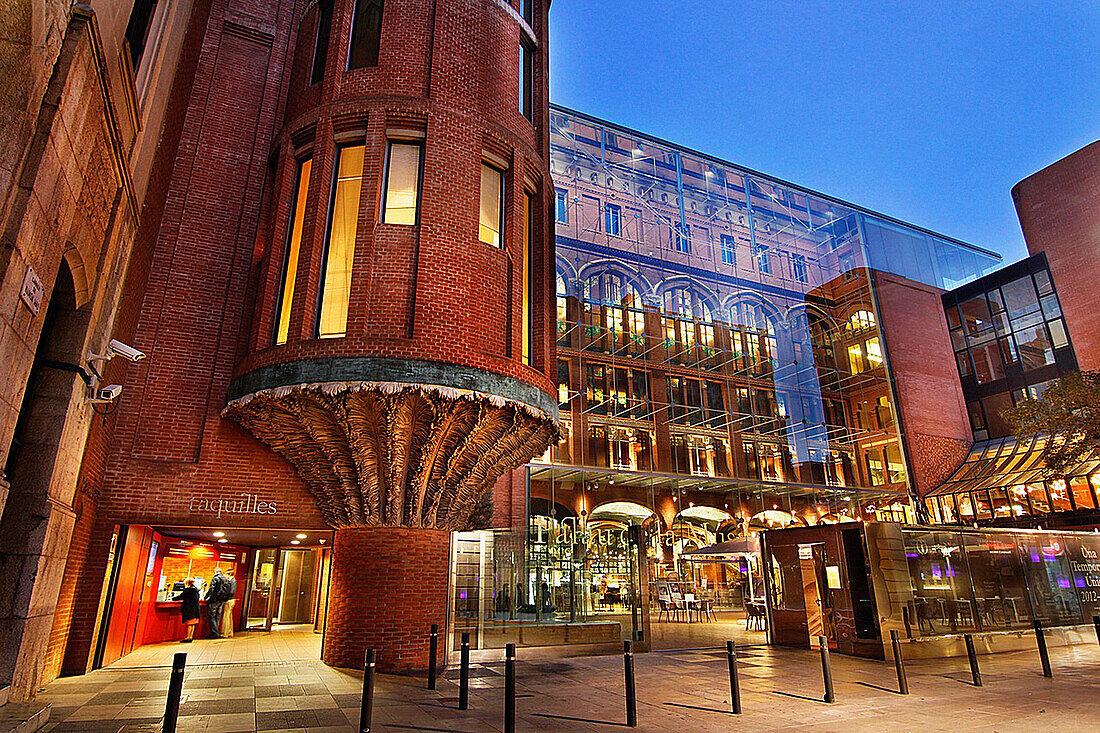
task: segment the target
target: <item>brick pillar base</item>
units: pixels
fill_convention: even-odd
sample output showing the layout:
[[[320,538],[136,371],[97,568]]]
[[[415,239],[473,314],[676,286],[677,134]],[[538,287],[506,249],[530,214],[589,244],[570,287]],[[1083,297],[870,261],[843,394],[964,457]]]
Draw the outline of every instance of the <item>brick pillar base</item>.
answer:
[[[333,543],[328,609],[321,660],[332,667],[362,668],[366,648],[377,649],[377,670],[389,673],[423,673],[428,666],[430,624],[437,623],[441,631],[445,629],[450,532],[416,528],[351,528],[336,530]]]

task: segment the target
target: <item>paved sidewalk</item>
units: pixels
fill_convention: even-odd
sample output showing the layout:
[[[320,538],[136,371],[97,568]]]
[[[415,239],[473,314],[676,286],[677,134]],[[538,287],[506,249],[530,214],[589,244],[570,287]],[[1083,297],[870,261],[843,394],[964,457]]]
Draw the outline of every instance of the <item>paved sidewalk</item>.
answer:
[[[1100,730],[1100,646],[1051,649],[1055,678],[1043,679],[1035,652],[982,656],[983,688],[972,687],[966,658],[916,661],[907,665],[911,696],[898,696],[892,664],[833,655],[837,703],[821,703],[821,675],[817,652],[757,647],[741,650],[743,716],[727,714],[729,699],[725,657],[721,650],[636,655],[639,730],[685,732],[731,730],[898,731]],[[357,729],[362,677],[313,662],[194,666],[187,673],[178,731],[300,731],[348,733]],[[622,659],[613,656],[517,663],[517,730],[606,731],[624,728]],[[49,731],[155,731],[164,707],[168,669],[107,669],[51,683],[39,697],[54,704]],[[497,731],[502,729],[503,664],[473,666],[469,712],[457,711],[457,670],[447,670],[435,692],[426,690],[423,680],[382,675],[377,680],[373,731]]]

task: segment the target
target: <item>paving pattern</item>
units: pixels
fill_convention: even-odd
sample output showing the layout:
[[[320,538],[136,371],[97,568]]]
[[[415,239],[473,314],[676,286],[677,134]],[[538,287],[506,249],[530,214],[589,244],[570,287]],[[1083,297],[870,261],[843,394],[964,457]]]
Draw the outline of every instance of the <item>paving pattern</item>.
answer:
[[[911,696],[898,696],[892,664],[833,655],[837,703],[823,703],[819,657],[813,651],[752,647],[739,652],[744,714],[736,718],[728,713],[729,695],[725,655],[719,649],[642,654],[636,656],[639,731],[809,730],[820,731],[935,731],[1100,730],[1100,647],[1091,644],[1051,650],[1055,678],[1043,679],[1036,653],[1024,652],[981,657],[984,688],[972,687],[966,659],[922,660],[907,664]],[[178,731],[307,731],[313,733],[348,733],[357,730],[362,680],[355,672],[330,669],[316,660],[191,666],[185,679]],[[625,727],[622,658],[609,656],[517,662],[517,729],[523,731],[611,731]],[[53,682],[39,696],[54,705],[47,731],[158,731],[165,700],[168,668],[115,668]],[[450,669],[440,678],[437,692],[425,690],[424,680],[383,675],[376,682],[374,731],[502,731],[503,664],[494,662],[472,667],[469,711],[457,711],[457,669]]]

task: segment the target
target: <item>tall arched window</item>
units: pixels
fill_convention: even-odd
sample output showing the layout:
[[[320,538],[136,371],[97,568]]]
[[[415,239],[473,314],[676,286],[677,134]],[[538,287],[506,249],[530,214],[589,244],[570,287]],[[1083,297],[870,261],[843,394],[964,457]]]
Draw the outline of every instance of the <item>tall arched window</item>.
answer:
[[[697,292],[687,287],[674,287],[665,291],[663,298],[663,306],[666,350],[670,358],[680,361],[693,361],[697,358],[712,356],[715,344],[713,316],[710,306]],[[703,353],[697,354],[693,353],[697,346]]]
[[[557,325],[558,343],[562,345],[568,345],[568,336],[570,329],[568,314],[567,299],[567,292],[566,279],[559,270],[556,274],[556,295]]]
[[[776,330],[774,320],[762,304],[748,301],[736,301],[731,308],[731,342],[736,362],[740,369],[749,371],[758,376],[770,371],[777,356]]]
[[[645,322],[642,295],[634,283],[621,273],[603,272],[589,277],[584,284],[585,318],[585,344],[599,350],[612,351],[625,348],[631,351],[640,351],[644,349]]]
[[[847,346],[847,357],[849,372],[856,374],[882,367],[884,359],[881,344],[877,331],[877,320],[873,312],[861,309],[853,313],[845,324],[845,337],[850,340]]]
[[[877,320],[873,312],[866,310],[858,310],[852,314],[845,326],[845,333],[850,334],[857,333],[864,330],[876,327]]]

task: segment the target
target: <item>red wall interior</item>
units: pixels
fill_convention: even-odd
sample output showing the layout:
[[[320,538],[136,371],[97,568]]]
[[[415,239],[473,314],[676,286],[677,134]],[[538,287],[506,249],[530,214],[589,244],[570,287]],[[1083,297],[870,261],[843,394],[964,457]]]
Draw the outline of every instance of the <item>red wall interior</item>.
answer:
[[[115,585],[102,663],[105,667],[142,645],[182,638],[184,632],[177,605],[156,607],[160,575],[165,574],[169,584],[191,577],[201,577],[208,583],[216,566],[232,573],[238,584],[234,612],[234,629],[241,629],[248,573],[249,549],[242,546],[196,541],[164,536],[145,525],[130,525],[118,559],[119,568]],[[203,618],[196,636],[202,637],[209,632],[203,603]]]

